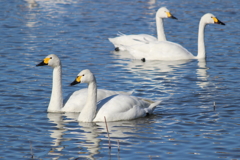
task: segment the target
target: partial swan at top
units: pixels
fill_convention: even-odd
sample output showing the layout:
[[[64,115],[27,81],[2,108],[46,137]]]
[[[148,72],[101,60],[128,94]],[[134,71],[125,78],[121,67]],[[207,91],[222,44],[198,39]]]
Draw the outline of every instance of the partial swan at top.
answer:
[[[217,24],[226,25],[218,19],[212,14],[210,13],[206,13],[208,14],[203,15],[201,19],[200,19],[198,35],[198,55],[196,56],[192,55],[189,51],[180,45],[179,44],[167,41],[159,41],[151,42],[147,44],[136,45],[130,46],[125,47],[130,54],[135,58],[133,59],[140,59],[144,61],[147,60],[174,60],[195,59],[204,59],[206,56],[205,50],[204,35],[204,30],[206,25],[209,24]]]
[[[147,34],[129,35],[121,34],[117,37],[113,38],[109,38],[109,40],[115,47],[115,51],[124,51],[125,49],[124,45],[125,46],[138,45],[136,44],[148,43],[154,41],[166,41],[166,37],[164,31],[163,20],[161,19],[165,18],[169,18],[176,19],[178,18],[174,17],[166,7],[162,7],[157,11],[156,16],[156,22],[158,39],[152,36]]]

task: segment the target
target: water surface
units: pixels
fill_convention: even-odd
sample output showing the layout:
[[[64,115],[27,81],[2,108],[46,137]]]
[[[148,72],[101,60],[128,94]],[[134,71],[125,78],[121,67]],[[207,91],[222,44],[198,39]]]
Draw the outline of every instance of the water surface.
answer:
[[[240,101],[239,94],[240,90],[239,83],[240,48],[239,41],[239,20],[240,2],[236,0],[231,1],[223,0],[219,1],[207,0],[131,1],[124,0],[107,1],[49,0],[26,1],[4,0],[0,2],[1,30],[0,58],[1,62],[0,92],[1,96],[0,103],[0,129],[0,159],[142,159],[240,159],[240,148],[239,141],[240,135],[239,122],[240,116],[239,105]],[[77,114],[46,113],[51,92],[52,76],[52,69],[48,67],[35,67],[47,54],[57,54],[62,61],[63,69],[63,86],[64,96],[75,90],[86,87],[85,83],[72,87],[68,86],[82,69],[90,69],[96,76],[99,88],[123,91],[129,91],[134,90],[134,95],[144,98],[164,101],[155,110],[154,115],[130,121],[114,122],[108,123],[112,148],[109,149],[106,127],[104,123],[80,123],[76,121]],[[155,21],[155,11],[162,6],[167,6],[178,20],[168,19],[164,20],[166,36],[168,40],[181,44],[195,55],[197,54],[197,40],[198,22],[203,13],[211,12],[227,25],[207,25],[205,34],[207,55],[206,61],[191,60],[170,62],[162,61],[153,61],[143,62],[129,59],[127,53],[115,53],[112,45],[107,38],[116,36],[118,32],[129,34],[147,33],[156,36]]]

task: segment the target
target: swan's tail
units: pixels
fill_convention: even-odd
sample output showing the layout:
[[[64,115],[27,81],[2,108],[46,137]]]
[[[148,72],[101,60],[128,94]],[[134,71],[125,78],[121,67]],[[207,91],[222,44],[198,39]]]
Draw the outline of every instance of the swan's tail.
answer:
[[[118,48],[118,50],[124,51],[125,49],[124,45],[120,44],[118,37],[114,37],[116,38],[108,38],[109,41],[113,44],[115,48]]]
[[[114,44],[114,38],[108,38],[109,41]]]
[[[136,91],[134,90],[127,92],[130,96],[131,95]]]
[[[147,114],[151,114],[152,114],[152,113],[156,107],[158,105],[163,101],[157,101],[151,104],[150,105],[147,109],[146,107],[147,112],[146,110]]]
[[[123,36],[124,36],[126,35],[118,31],[117,35],[118,37],[112,38],[108,38],[109,41],[114,44],[118,42],[116,42],[117,38]]]
[[[116,35],[120,36],[124,36],[126,34],[124,34],[119,31],[118,30],[118,34]]]

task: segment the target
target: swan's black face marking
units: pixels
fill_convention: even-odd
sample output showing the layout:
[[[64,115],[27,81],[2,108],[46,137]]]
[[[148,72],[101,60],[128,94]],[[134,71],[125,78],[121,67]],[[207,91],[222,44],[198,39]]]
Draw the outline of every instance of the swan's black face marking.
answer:
[[[166,12],[168,18],[176,19],[178,19],[169,12]]]
[[[224,25],[226,24],[222,22],[215,17],[212,17],[212,19],[213,19],[215,24],[219,24]]]
[[[51,58],[52,60],[52,57],[51,57],[47,58],[46,58],[41,62],[37,65],[35,66],[41,66],[48,65],[48,64]]]
[[[120,51],[119,47],[117,47],[116,46],[115,51]]]
[[[69,85],[71,86],[75,85],[82,82],[81,81],[82,76],[77,76],[77,78]],[[84,76],[84,75],[83,74],[83,76]]]

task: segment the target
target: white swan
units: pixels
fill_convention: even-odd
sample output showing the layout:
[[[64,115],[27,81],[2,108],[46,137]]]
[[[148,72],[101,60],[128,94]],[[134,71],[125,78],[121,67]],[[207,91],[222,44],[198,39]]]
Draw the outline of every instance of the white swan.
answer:
[[[163,41],[151,42],[147,44],[137,45],[130,46],[126,47],[127,51],[136,59],[149,60],[173,60],[194,59],[202,59],[206,57],[205,51],[204,36],[204,30],[206,25],[209,24],[218,24],[225,25],[225,24],[216,18],[213,14],[208,13],[204,15],[203,15],[201,19],[199,24],[198,41],[198,55],[196,56],[192,55],[189,51],[180,45],[179,44],[167,41]]]
[[[86,104],[83,109],[78,118],[78,121],[85,122],[91,122],[104,121],[105,116],[107,121],[114,121],[127,120],[136,119],[137,118],[146,116],[147,114],[151,114],[155,108],[160,102],[160,101],[151,104],[148,102],[141,100],[136,97],[127,95],[120,95],[122,94],[114,95],[104,99],[97,104],[97,86],[95,77],[91,71],[87,69],[80,72],[77,77],[70,85],[74,85],[80,83],[87,83],[88,85],[88,96]]]
[[[52,92],[49,105],[48,106],[48,112],[81,112],[82,109],[86,103],[87,97],[87,88],[82,89],[74,92],[68,96],[65,100],[63,100],[62,91],[62,71],[61,62],[57,55],[51,54],[50,54],[40,63],[36,66],[41,66],[46,65],[51,66],[53,69],[53,75]],[[98,89],[97,92],[97,101],[99,101],[103,99],[112,95],[119,94],[132,94],[130,93],[122,92],[106,90],[102,89]]]
[[[162,19],[165,18],[171,18],[176,19],[178,18],[174,17],[166,7],[162,7],[157,11],[156,16],[156,22],[158,39],[150,35],[144,34],[132,35],[128,35],[120,34],[119,37],[111,38],[109,38],[109,41],[115,46],[115,50],[117,51],[121,50],[122,51],[126,50],[124,46],[127,46],[139,44],[146,43],[154,41],[166,41],[166,37],[164,32],[163,21]]]

